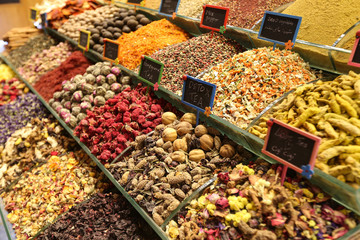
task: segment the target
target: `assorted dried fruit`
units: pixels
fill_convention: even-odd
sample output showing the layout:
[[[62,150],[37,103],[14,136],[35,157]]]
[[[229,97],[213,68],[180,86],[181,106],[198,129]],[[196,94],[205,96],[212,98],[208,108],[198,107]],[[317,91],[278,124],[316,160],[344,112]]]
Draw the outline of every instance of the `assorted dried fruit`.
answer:
[[[62,91],[58,91],[54,93],[53,98],[48,101],[50,105],[65,121],[71,128],[75,128],[81,120],[83,120],[86,116],[87,110],[91,110],[96,106],[103,106],[106,100],[114,97],[118,93],[129,86],[130,82],[130,77],[124,76],[119,68],[115,66],[111,67],[110,62],[99,62],[87,68],[85,75],[77,75],[71,79],[62,83]]]
[[[95,156],[103,163],[108,163],[115,159],[138,135],[151,132],[161,121],[161,116],[163,109],[170,108],[168,103],[166,105],[164,100],[156,98],[153,92],[147,93],[147,87],[142,87],[140,83],[136,88],[132,89],[128,87],[112,98],[106,101],[105,105],[101,107],[97,107],[92,111],[88,111],[86,116],[75,129],[74,134],[79,137],[81,142],[84,142]]]
[[[52,46],[48,49],[46,49],[39,53],[32,55],[29,60],[22,64],[22,66],[17,69],[20,75],[30,83],[34,84],[40,77],[49,71],[57,67],[71,55],[71,48],[69,44],[62,42],[55,46]]]
[[[161,225],[168,216],[178,207],[181,202],[193,192],[212,178],[214,172],[221,171],[225,171],[250,158],[253,155],[241,147],[236,145],[229,140],[219,135],[218,131],[212,128],[199,125],[194,128],[196,116],[191,113],[185,113],[178,122],[172,113],[163,113],[162,123],[157,126],[153,134],[149,136],[143,135],[138,136],[132,145],[135,149],[130,156],[125,157],[118,162],[110,165],[110,170],[114,177],[128,192],[152,217],[157,224]]]
[[[215,114],[244,129],[245,129],[252,120],[273,101],[281,96],[286,92],[302,84],[316,79],[316,76],[311,72],[309,67],[297,53],[286,50],[282,50],[269,48],[260,48],[247,51],[239,54],[212,68],[200,79],[217,85],[216,93],[213,110]]]
[[[5,105],[0,106],[0,144],[4,144],[11,135],[17,130],[25,126],[34,118],[42,118],[47,116],[48,114],[45,108],[35,95],[31,93],[27,93],[27,94],[20,96],[14,101]]]
[[[8,217],[9,221],[13,224],[17,239],[24,240],[34,236],[38,231],[46,225],[53,222],[61,213],[65,212],[75,205],[88,198],[90,195],[103,190],[108,184],[101,181],[103,174],[98,172],[96,165],[87,155],[83,150],[77,152],[68,154],[61,156],[51,156],[47,163],[29,172],[24,173],[19,181],[8,191],[1,194],[5,205],[5,209],[9,212]]]
[[[46,162],[53,153],[63,154],[68,149],[73,149],[75,146],[75,141],[71,138],[69,138],[63,128],[58,125],[58,123],[46,118],[40,120],[36,118],[34,119],[24,127],[14,132],[4,145],[4,147],[0,146],[0,191],[2,191],[10,184],[14,181],[24,172],[39,164]]]
[[[24,83],[14,76],[13,78],[9,79],[4,79],[0,80],[0,106],[7,104],[15,100],[19,96],[23,95],[29,91],[29,90]]]
[[[133,10],[123,8],[119,8],[117,12],[114,13],[114,17],[106,21],[94,21],[94,27],[88,29],[91,33],[90,47],[99,53],[103,54],[104,39],[106,38],[111,40],[115,40],[119,38],[123,33],[129,33],[138,29],[152,22],[142,14],[138,14]]]
[[[60,66],[51,71],[48,72],[41,77],[34,85],[35,90],[47,101],[48,101],[52,98],[54,93],[62,90],[62,83],[69,80],[77,75],[83,75],[86,71],[86,70],[92,63],[79,51],[75,51],[63,62],[60,65]]]
[[[190,36],[183,30],[165,19],[152,22],[134,32],[128,33],[129,34],[124,33],[118,40],[120,46],[119,51],[118,59],[120,64],[130,69],[134,69],[140,64],[141,60],[141,56],[146,55],[150,55],[159,50],[165,47],[178,43],[186,41]]]
[[[279,173],[270,168],[269,164],[262,161],[256,161],[256,163],[245,166],[241,164],[237,165],[232,171],[219,173],[217,180],[196,199],[192,200],[186,208],[179,212],[178,216],[167,225],[166,231],[170,239],[262,239],[270,240],[285,239],[336,239],[342,236],[355,227],[360,221],[352,212],[337,204],[328,200],[330,197],[324,195],[319,188],[309,186],[306,182],[295,179],[290,179],[281,187]]]
[[[98,240],[109,239],[150,239],[157,240],[159,238],[151,228],[129,203],[123,196],[111,192],[105,194],[101,193],[97,193],[93,198],[72,208],[41,234],[37,239],[42,240],[53,240],[66,238],[69,239],[76,239],[79,235],[82,239],[87,240],[100,239]]]
[[[180,95],[183,87],[182,76],[186,74],[194,77],[201,73],[210,67],[218,64],[243,51],[243,48],[236,42],[226,38],[222,35],[217,33],[207,33],[193,38],[181,43],[175,44],[160,50],[150,56],[150,57],[164,63],[164,69],[161,81],[163,86]]]
[[[119,8],[112,5],[107,5],[96,9],[97,10],[89,10],[77,15],[70,15],[69,20],[58,29],[59,32],[77,41],[79,40],[79,30],[82,29],[84,30],[93,28],[95,22],[100,22],[104,23],[104,21],[114,18],[115,13],[119,12]]]
[[[280,103],[272,108],[271,111],[263,116],[258,123],[249,130],[253,134],[265,139],[267,131],[266,121],[270,118],[274,118],[318,136],[322,138],[315,166],[340,180],[348,183],[356,188],[360,188],[360,164],[359,166],[360,154],[359,140],[360,132],[360,75],[350,71],[349,75],[341,75],[334,80],[328,82],[318,81],[314,83],[301,86],[291,93]]]

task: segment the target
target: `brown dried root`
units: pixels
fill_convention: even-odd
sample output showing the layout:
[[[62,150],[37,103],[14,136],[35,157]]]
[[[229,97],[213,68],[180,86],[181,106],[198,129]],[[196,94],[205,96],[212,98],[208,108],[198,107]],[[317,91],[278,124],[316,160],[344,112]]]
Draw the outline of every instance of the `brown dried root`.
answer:
[[[251,228],[248,224],[242,221],[240,221],[238,227],[240,231],[246,235],[251,235],[251,240],[275,240],[277,239],[276,235],[272,232],[267,230],[260,230]]]
[[[190,221],[183,224],[182,225],[179,229],[179,239],[184,240],[197,240],[204,239],[204,234],[198,234],[199,232],[199,228],[195,222],[191,221]]]

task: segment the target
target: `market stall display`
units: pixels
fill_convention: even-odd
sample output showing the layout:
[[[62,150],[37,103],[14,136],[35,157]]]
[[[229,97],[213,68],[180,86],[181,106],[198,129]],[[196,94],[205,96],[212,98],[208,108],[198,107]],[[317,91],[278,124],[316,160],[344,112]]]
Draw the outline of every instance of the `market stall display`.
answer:
[[[258,123],[248,131],[262,138],[265,138],[267,132],[266,121],[270,118],[274,118],[313,134],[322,137],[317,159],[315,166],[342,181],[347,182],[357,189],[360,185],[360,167],[358,164],[360,153],[358,136],[360,136],[360,123],[359,116],[360,112],[359,101],[359,97],[360,75],[350,72],[349,75],[342,75],[332,81],[325,82],[319,81],[315,83],[301,86],[287,96],[282,102],[275,106],[266,114],[262,117]]]
[[[217,85],[217,91],[213,109],[215,114],[240,127],[245,129],[252,120],[273,101],[292,89],[302,84],[315,80],[316,76],[310,71],[309,67],[301,58],[297,53],[291,51],[268,48],[261,48],[251,50],[238,54],[224,62],[212,68],[200,78],[203,80]]]
[[[53,222],[61,213],[65,212],[73,206],[88,198],[93,194],[104,189],[108,185],[101,180],[103,177],[94,166],[95,165],[85,153],[82,150],[61,156],[51,156],[49,160],[41,166],[23,174],[20,180],[8,191],[1,193],[5,206],[5,209],[9,212],[8,217],[9,221],[14,225],[15,232],[19,240],[27,239],[34,236],[38,231],[46,225]],[[29,198],[30,194],[33,197]]]
[[[70,56],[71,52],[71,48],[69,44],[61,42],[55,46],[51,46],[49,49],[45,49],[41,52],[35,53],[25,62],[18,69],[19,74],[23,76],[27,81],[33,84],[36,83],[39,78],[47,72],[52,70],[57,67]]]
[[[225,171],[252,157],[252,154],[248,152],[240,146],[236,146],[233,142],[221,136],[219,132],[213,128],[202,125],[195,126],[196,122],[196,115],[189,113],[185,113],[178,122],[175,114],[171,112],[167,112],[162,115],[162,124],[157,125],[153,134],[149,136],[144,135],[138,136],[133,144],[135,149],[130,156],[125,157],[115,164],[110,165],[110,170],[116,179],[128,192],[152,217],[157,224],[161,225],[168,216],[179,206],[180,202],[184,200],[200,187],[212,178],[214,172],[221,171]]]
[[[203,11],[203,5],[207,4],[212,5],[217,5],[217,3],[221,0],[181,0],[179,5],[178,14],[181,15],[194,18],[200,18],[201,14]]]
[[[187,208],[180,212],[178,217],[171,221],[167,227],[167,232],[170,239],[193,239],[197,237],[201,239],[264,239],[270,240],[283,239],[337,239],[356,226],[359,222],[359,218],[349,211],[335,203],[328,201],[329,197],[323,194],[319,189],[309,186],[306,182],[293,179],[281,186],[279,182],[279,173],[269,168],[268,164],[259,164],[252,168],[239,164],[232,171],[219,173],[217,179],[201,196],[191,201]]]
[[[244,48],[236,42],[226,38],[222,35],[217,33],[214,34],[208,33],[190,39],[187,41],[169,46],[158,51],[151,55],[150,57],[163,63],[164,65],[164,69],[161,81],[161,85],[180,95],[183,87],[182,77],[185,75],[196,76],[212,66],[219,64],[244,50]]]
[[[41,77],[39,79],[34,85],[34,87],[39,94],[47,101],[48,101],[52,98],[54,93],[62,90],[62,84],[64,81],[68,81],[77,75],[83,75],[86,71],[86,69],[92,64],[80,51],[76,51],[71,53],[67,59],[60,64],[60,66],[48,72]]]
[[[82,235],[82,239],[135,239],[148,239],[154,240],[159,239],[136,211],[130,205],[125,198],[115,193],[109,192],[111,193],[98,193],[91,199],[71,209],[41,234],[37,239],[42,240],[48,240],[64,238],[65,237],[71,239]]]
[[[150,55],[159,50],[170,45],[186,41],[190,36],[183,30],[165,19],[161,19],[163,20],[154,21],[147,25],[137,30],[137,31],[126,34],[125,33],[117,40],[121,47],[119,50],[119,64],[120,64],[130,69],[134,69],[140,64],[142,55]]]

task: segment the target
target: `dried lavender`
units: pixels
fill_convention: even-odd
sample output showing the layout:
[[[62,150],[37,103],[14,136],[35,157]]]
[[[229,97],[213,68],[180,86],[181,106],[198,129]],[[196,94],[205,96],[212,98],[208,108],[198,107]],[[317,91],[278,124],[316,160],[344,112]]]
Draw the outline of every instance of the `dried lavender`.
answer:
[[[46,35],[42,34],[32,38],[26,42],[26,44],[10,52],[9,57],[8,57],[12,64],[17,68],[21,66],[25,62],[35,53],[41,52],[45,49],[49,49],[51,46],[55,45],[55,40]]]
[[[130,205],[124,197],[114,193],[104,194],[99,193],[89,201],[72,208],[69,212],[65,214],[53,224],[42,234],[38,238],[39,240],[64,239],[75,239],[79,236],[84,240],[89,239],[93,240],[114,239],[160,239],[156,235],[134,209]]]
[[[4,144],[9,137],[10,137],[12,133],[21,128],[31,121],[31,119],[38,117],[39,118],[46,117],[47,113],[41,102],[38,100],[37,96],[29,92],[28,94],[21,96],[15,101],[6,105],[0,106],[0,144]]]
[[[227,39],[222,34],[214,33],[213,38],[210,33],[208,33],[189,40],[185,42],[173,45],[165,48],[153,54],[151,57],[165,64],[165,66],[162,79],[161,84],[170,90],[179,93],[183,86],[182,77],[185,74],[195,76],[199,74],[211,66],[216,65],[222,62],[236,54],[243,51],[243,47],[233,40]]]

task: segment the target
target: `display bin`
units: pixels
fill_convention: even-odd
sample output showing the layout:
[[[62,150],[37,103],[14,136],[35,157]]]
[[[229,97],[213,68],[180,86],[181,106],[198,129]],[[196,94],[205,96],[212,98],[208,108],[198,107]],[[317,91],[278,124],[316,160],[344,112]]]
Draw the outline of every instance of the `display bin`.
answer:
[[[0,236],[1,238],[5,240],[7,236],[7,239],[9,240],[16,240],[16,236],[15,233],[12,228],[12,224],[8,221],[7,216],[7,212],[5,209],[5,207],[2,199],[0,197],[0,215],[2,224],[5,231],[5,233],[2,232]]]

